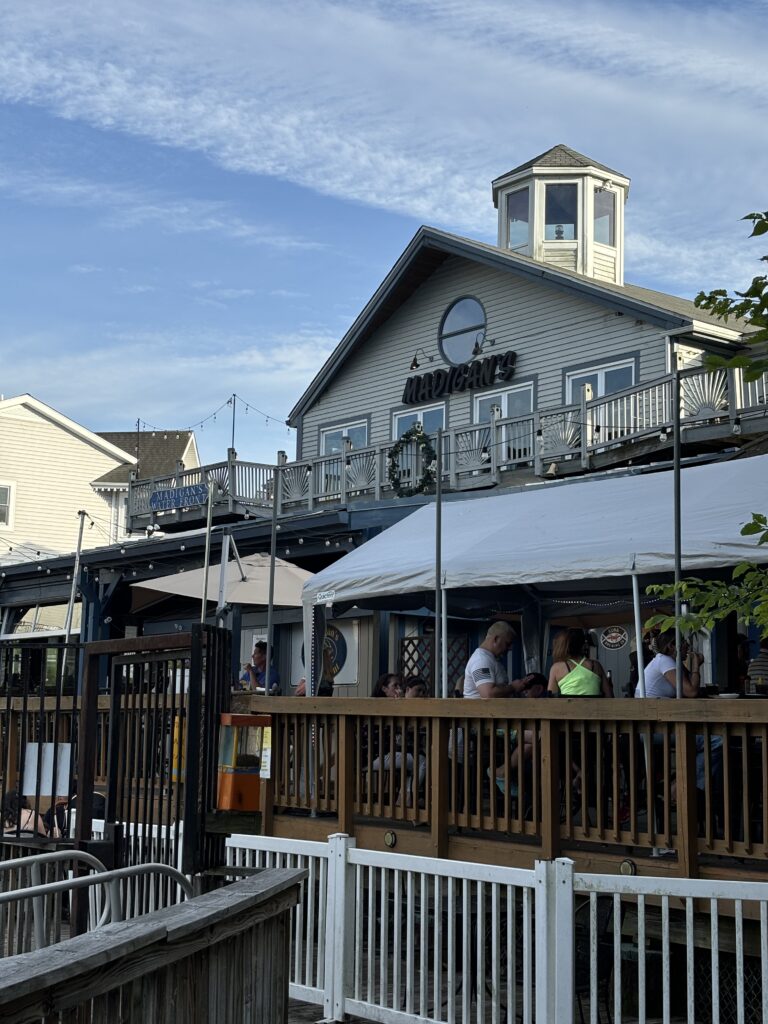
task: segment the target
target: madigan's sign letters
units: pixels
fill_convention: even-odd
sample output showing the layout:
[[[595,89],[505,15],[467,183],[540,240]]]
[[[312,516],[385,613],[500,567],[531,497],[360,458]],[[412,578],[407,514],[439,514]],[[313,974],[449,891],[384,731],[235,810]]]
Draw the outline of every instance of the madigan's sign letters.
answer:
[[[499,355],[492,355],[483,359],[452,367],[448,370],[440,369],[421,375],[416,375],[407,379],[401,401],[407,405],[418,404],[434,400],[451,393],[459,393],[469,390],[488,387],[496,383],[507,382],[513,378],[516,364],[516,352],[506,352]]]

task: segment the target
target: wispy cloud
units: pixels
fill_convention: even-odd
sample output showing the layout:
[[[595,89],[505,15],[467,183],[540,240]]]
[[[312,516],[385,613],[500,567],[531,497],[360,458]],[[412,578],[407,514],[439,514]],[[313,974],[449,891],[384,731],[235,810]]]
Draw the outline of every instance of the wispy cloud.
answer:
[[[759,6],[587,3],[487,0],[413,0],[384,3],[234,0],[223,5],[174,0],[160,6],[144,0],[128,0],[119,6],[40,0],[31,11],[7,11],[1,24],[0,95],[44,106],[56,114],[203,153],[227,169],[281,177],[322,192],[472,231],[493,231],[485,183],[506,167],[557,141],[591,144],[605,158],[632,155],[632,171],[651,174],[660,195],[675,175],[669,169],[681,148],[715,172],[739,152],[765,151],[759,137],[768,91],[759,33],[749,27],[761,17]],[[163,205],[163,217],[202,223],[252,238],[253,226],[239,225],[216,209],[188,211]],[[728,111],[728,144],[722,154],[711,144],[712,128]],[[157,216],[149,204],[132,212],[134,219]],[[759,174],[744,168],[756,184]],[[278,236],[268,244],[289,244]],[[572,137],[561,139],[566,124]]]
[[[283,250],[318,250],[324,248],[324,243],[282,233],[269,226],[250,222],[234,213],[226,202],[176,198],[149,193],[145,190],[115,183],[105,183],[73,178],[51,172],[31,172],[0,164],[0,192],[31,203],[42,205],[88,208],[98,211],[106,224],[119,229],[137,229],[148,224],[171,234],[212,233],[247,244]],[[76,265],[70,268],[71,272],[87,273],[102,269],[88,265]]]
[[[101,272],[103,268],[92,264],[73,264],[68,267],[69,272],[74,274],[87,275]]]
[[[8,395],[29,390],[29,380],[39,380],[40,357],[46,358],[46,378],[34,390],[37,397],[93,429],[125,429],[138,418],[163,427],[187,427],[207,416],[233,392],[238,392],[279,426],[338,340],[328,332],[305,329],[267,335],[211,330],[189,330],[135,331],[105,328],[98,338],[81,351],[61,342],[61,337],[42,334],[0,337],[0,346],[7,357],[4,362],[3,387]],[[244,457],[274,460],[275,437],[263,435],[264,422],[243,415],[238,445]],[[211,422],[206,426],[202,441],[215,429]],[[283,431],[280,446],[285,448],[290,438]],[[227,416],[218,417],[225,425]]]

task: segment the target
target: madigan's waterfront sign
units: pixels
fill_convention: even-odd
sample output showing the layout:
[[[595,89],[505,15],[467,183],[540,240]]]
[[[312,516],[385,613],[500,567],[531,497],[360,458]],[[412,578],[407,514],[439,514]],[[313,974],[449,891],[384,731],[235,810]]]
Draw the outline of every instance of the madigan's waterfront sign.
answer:
[[[516,352],[506,352],[499,355],[492,355],[483,359],[454,366],[449,369],[440,369],[421,375],[410,376],[406,381],[402,399],[403,404],[410,405],[423,403],[440,398],[448,394],[489,387],[496,383],[507,382],[513,378],[516,364]]]

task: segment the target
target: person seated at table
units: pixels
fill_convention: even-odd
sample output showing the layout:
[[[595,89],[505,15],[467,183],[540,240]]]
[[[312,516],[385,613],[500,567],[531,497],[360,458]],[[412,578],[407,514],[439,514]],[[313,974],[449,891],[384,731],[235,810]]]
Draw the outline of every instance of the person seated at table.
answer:
[[[541,673],[530,673],[524,677],[523,681],[525,685],[523,690],[521,691],[520,696],[526,698],[545,698],[549,696],[548,687],[548,679]]]
[[[316,696],[321,697],[333,697],[335,676],[331,651],[328,646],[324,646],[323,651],[323,671]],[[295,686],[294,695],[298,697],[303,697],[307,695],[307,690],[306,677],[301,677]]]
[[[415,698],[430,698],[429,684],[420,676],[413,676],[406,679],[404,685],[404,696],[406,699]]]
[[[676,657],[677,651],[675,630],[671,629],[659,634],[654,643],[657,654],[646,664],[644,672],[645,697],[664,698],[675,698],[677,694],[676,685]],[[682,645],[683,659],[689,658],[689,667],[682,665],[682,693],[685,698],[698,697],[700,688],[700,668],[704,661],[703,654],[696,652],[690,652],[687,643],[683,640]],[[641,697],[639,681],[634,696]]]
[[[659,634],[655,641],[656,655],[644,669],[645,698],[670,699],[676,698],[676,659],[677,651],[675,630],[671,629]],[[684,698],[695,698],[699,696],[700,684],[700,669],[705,657],[699,652],[691,652],[684,639],[682,645],[683,664],[682,669],[682,693]],[[722,736],[711,734],[709,743],[710,755],[710,773],[718,789],[722,773]],[[698,732],[695,737],[696,755],[696,788],[701,791],[705,790],[706,776],[705,737]],[[662,734],[653,733],[652,745],[657,748],[663,743]],[[676,787],[673,780],[671,794],[672,801],[676,800]],[[675,750],[674,736],[670,736],[670,749]],[[639,683],[634,697],[641,697]]]
[[[578,697],[613,696],[612,687],[600,662],[587,656],[588,650],[588,637],[581,628],[570,628],[560,632],[555,639],[553,646],[553,663],[550,671],[548,687],[549,692],[555,695]]]
[[[264,689],[267,676],[266,667],[266,656],[267,644],[261,640],[256,642],[254,647],[251,661],[244,666],[241,680],[247,689],[253,690],[257,687]],[[269,689],[272,694],[280,693],[280,677],[276,668],[273,664],[269,669]]]
[[[43,818],[30,807],[27,797],[14,790],[6,792],[2,807],[2,833],[7,834],[13,834],[17,832],[47,837],[47,833]],[[58,836],[58,832],[55,828],[53,832],[54,836]]]
[[[394,736],[391,726],[387,725],[380,729],[374,727],[372,746],[377,755],[371,765],[373,772],[382,769],[387,772],[393,767],[395,783],[404,766],[405,770],[408,807],[413,805],[413,786],[414,770],[416,770],[419,788],[423,786],[426,775],[426,756],[415,755],[409,748],[406,724],[394,727]],[[402,676],[395,673],[384,673],[378,678],[371,697],[400,700],[405,696],[405,688]]]
[[[512,697],[519,695],[526,685],[522,678],[509,682],[505,666],[500,659],[510,650],[517,636],[514,628],[508,621],[497,621],[490,626],[483,641],[471,656],[466,665],[464,680],[463,694],[465,699],[482,699]]]

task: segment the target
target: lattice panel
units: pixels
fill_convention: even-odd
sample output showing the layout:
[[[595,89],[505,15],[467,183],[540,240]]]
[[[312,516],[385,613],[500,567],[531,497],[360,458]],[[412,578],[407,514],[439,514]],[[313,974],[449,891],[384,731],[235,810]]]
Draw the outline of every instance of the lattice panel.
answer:
[[[420,635],[403,638],[400,649],[399,670],[404,677],[419,675],[429,681],[433,693],[435,693],[434,635]],[[458,684],[463,682],[464,669],[469,656],[469,643],[467,635],[463,633],[455,634],[448,634],[448,674],[449,692]]]

